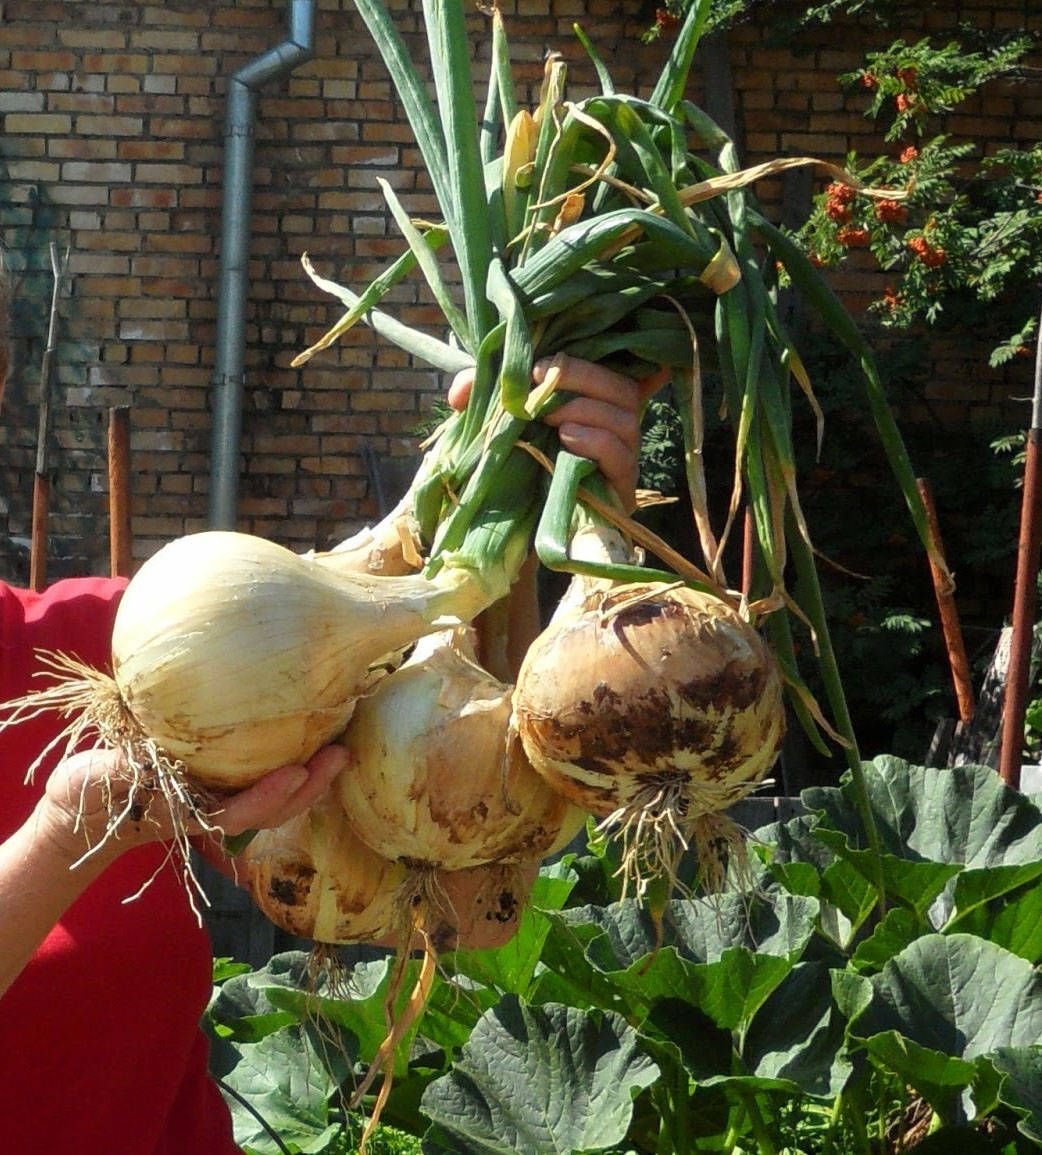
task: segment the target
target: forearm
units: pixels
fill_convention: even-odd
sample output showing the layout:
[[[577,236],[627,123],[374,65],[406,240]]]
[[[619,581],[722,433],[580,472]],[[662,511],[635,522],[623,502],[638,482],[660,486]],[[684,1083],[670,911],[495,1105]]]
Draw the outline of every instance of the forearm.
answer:
[[[71,869],[75,856],[61,841],[48,835],[46,822],[38,809],[0,848],[0,920],[3,930],[0,940],[0,998],[6,992],[67,909],[104,870],[107,862],[90,858]]]

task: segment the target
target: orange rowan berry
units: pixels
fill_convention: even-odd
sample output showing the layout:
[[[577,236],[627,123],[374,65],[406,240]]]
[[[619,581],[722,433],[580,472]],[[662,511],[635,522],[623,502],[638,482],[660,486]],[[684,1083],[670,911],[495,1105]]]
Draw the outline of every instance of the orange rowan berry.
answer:
[[[898,201],[891,199],[885,199],[877,202],[875,208],[875,215],[881,222],[898,224],[903,223],[907,218],[907,208]]]
[[[838,230],[837,239],[840,244],[848,248],[863,248],[869,245],[871,238],[868,228],[851,226]]]

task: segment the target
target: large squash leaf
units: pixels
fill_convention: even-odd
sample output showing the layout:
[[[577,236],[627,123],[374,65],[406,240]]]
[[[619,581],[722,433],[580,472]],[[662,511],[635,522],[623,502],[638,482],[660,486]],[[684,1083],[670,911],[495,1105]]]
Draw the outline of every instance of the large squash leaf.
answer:
[[[519,1151],[529,1155],[570,1155],[577,1151],[599,1151],[622,1141],[630,1124],[634,1095],[656,1080],[658,1067],[637,1049],[637,1035],[619,1015],[600,1011],[586,1012],[556,1004],[532,1008],[510,995],[483,1017],[450,1073],[430,1084],[422,1098],[422,1109],[435,1125],[424,1141],[424,1152],[451,1152],[455,1155],[503,1155]]]
[[[817,818],[803,814],[782,823],[774,823],[757,830],[753,845],[771,875],[791,893],[812,896],[820,899],[822,904],[819,929],[827,938],[845,949],[877,905],[877,890],[863,873],[831,851],[816,834]]]
[[[1024,960],[971,934],[930,935],[917,939],[888,962],[878,974],[864,980],[872,991],[863,1010],[846,1007],[852,1020],[851,1031],[879,1061],[898,1073],[940,1111],[951,1111],[956,1092],[968,1089],[978,1075],[978,1065],[1003,1049],[1034,1046],[1042,1035],[1042,976]]]
[[[331,1122],[330,1101],[345,1073],[334,1041],[310,1028],[295,1025],[238,1048],[238,1062],[222,1077],[233,1119],[236,1143],[260,1155],[279,1155],[290,1144],[300,1153],[323,1152],[340,1128],[338,1122]]]
[[[634,900],[626,900],[603,907],[590,906],[567,910],[559,916],[571,925],[598,926],[603,933],[594,939],[588,951],[593,962],[603,971],[619,970],[645,959],[663,946],[673,947],[686,960],[702,963],[718,962],[729,949],[742,947],[794,961],[800,957],[814,932],[818,904],[813,898],[786,894],[776,889],[754,893],[729,892],[705,898],[669,901],[660,923],[653,919],[646,908]]]
[[[1000,1048],[991,1059],[999,1073],[1005,1076],[1000,1092],[1000,1099],[1023,1116],[1018,1128],[1028,1137],[1042,1146],[1042,1044],[1021,1048]]]
[[[783,1080],[809,1095],[832,1097],[840,1093],[851,1071],[850,1061],[843,1053],[844,1023],[832,1000],[828,973],[823,963],[799,963],[772,994],[754,1018],[742,1041],[741,1058],[746,1070],[759,1078]]]
[[[973,907],[954,921],[961,931],[975,934],[1018,955],[1037,966],[1042,963],[1042,886],[1035,883],[1003,896],[1001,901]]]
[[[648,1008],[664,999],[680,999],[697,1007],[721,1028],[742,1030],[803,953],[814,932],[819,903],[812,898],[772,891],[753,894],[726,893],[709,899],[679,900],[668,903],[659,925],[639,903],[629,900],[604,907],[590,906],[567,911],[556,917],[589,935],[591,927],[600,932],[589,938],[584,952],[594,970],[607,977],[631,1012],[640,1007]]]
[[[911,906],[919,915],[928,912],[936,929],[1042,876],[1042,812],[1030,799],[1006,786],[990,767],[968,765],[945,769],[914,766],[896,757],[881,756],[866,766],[866,789],[883,851],[880,864],[887,893]],[[866,849],[856,809],[854,784],[848,778],[838,787],[812,788],[801,795],[806,807],[820,816],[815,835],[870,880],[875,877],[876,857]]]

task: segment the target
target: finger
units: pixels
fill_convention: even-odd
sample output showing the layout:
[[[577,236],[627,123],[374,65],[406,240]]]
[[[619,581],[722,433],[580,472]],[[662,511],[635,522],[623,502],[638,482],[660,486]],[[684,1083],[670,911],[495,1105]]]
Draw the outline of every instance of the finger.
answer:
[[[450,385],[447,394],[447,402],[452,409],[459,411],[465,409],[474,382],[474,368],[467,368],[457,373]]]
[[[112,750],[91,749],[78,752],[60,762],[50,776],[45,788],[47,797],[69,815],[75,823],[89,830],[100,822],[102,829],[107,828],[109,816],[131,789],[132,779],[120,754]]]
[[[280,825],[309,808],[328,790],[333,780],[346,766],[347,756],[345,748],[336,744],[323,747],[306,765],[292,764],[274,770],[252,786],[229,799],[222,810],[213,816],[227,836],[245,830]]]
[[[295,814],[309,808],[329,789],[333,781],[346,766],[348,758],[346,749],[342,745],[334,744],[322,748],[306,764],[308,775],[306,782],[295,791],[287,801],[287,806],[293,808]]]
[[[558,431],[559,440],[564,448],[576,454],[596,461],[605,479],[617,495],[624,509],[629,512],[636,506],[635,489],[637,477],[636,461],[631,447],[605,428],[568,424],[561,426]]]
[[[245,831],[279,824],[288,799],[305,785],[309,776],[307,768],[302,765],[287,765],[272,771],[251,786],[228,798],[221,808],[208,816],[221,830],[225,835],[235,835]]]
[[[550,372],[555,371],[560,375],[558,387],[592,399],[604,401],[634,411],[638,408],[639,400],[637,385],[633,380],[604,366],[559,353],[554,358],[541,360],[533,368],[533,378],[536,384],[543,384]]]
[[[545,417],[546,423],[559,429],[566,424],[606,430],[634,452],[640,444],[640,424],[636,411],[623,408],[613,403],[582,396],[570,400]]]

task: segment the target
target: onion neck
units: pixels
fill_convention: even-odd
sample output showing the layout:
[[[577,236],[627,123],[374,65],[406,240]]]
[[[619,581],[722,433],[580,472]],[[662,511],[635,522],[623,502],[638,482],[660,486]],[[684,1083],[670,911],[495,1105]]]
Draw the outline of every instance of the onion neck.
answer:
[[[576,502],[568,548],[569,556],[573,561],[590,565],[612,567],[635,564],[634,549],[618,529],[595,514],[580,502]],[[606,593],[619,584],[611,578],[593,576],[587,573],[575,572],[560,602],[560,612],[570,612],[572,607],[581,606],[597,595]]]
[[[436,575],[410,574],[398,576],[377,576],[356,570],[354,558],[350,552],[339,553],[334,551],[304,559],[310,561],[324,578],[340,586],[349,584],[354,599],[371,610],[372,629],[386,644],[386,653],[390,653],[433,631],[466,625],[485,608],[504,595],[508,589],[504,572],[495,568],[486,571],[461,565],[443,567]]]

